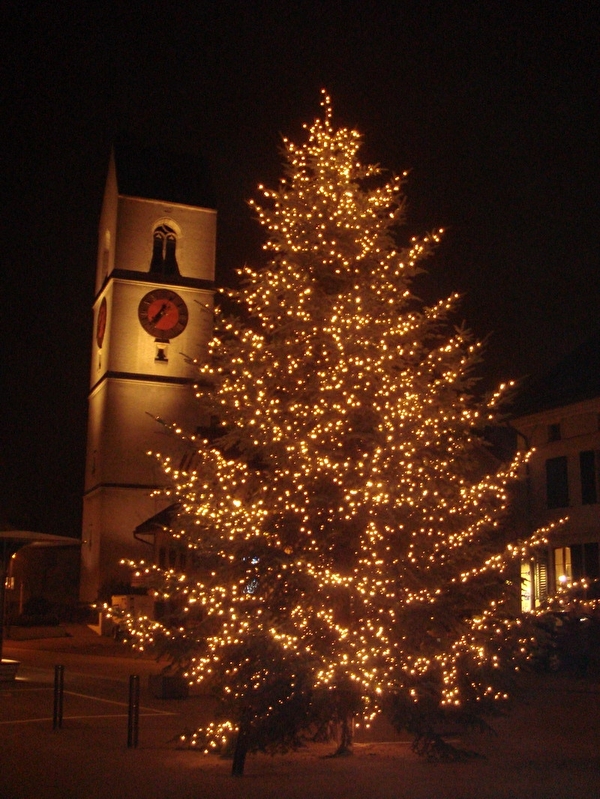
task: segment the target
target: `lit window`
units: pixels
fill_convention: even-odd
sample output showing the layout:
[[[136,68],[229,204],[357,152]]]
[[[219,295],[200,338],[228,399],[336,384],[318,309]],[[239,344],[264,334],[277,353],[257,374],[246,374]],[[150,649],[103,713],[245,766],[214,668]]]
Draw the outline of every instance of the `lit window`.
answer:
[[[582,544],[573,544],[569,546],[554,549],[554,558],[556,587],[558,588],[574,581],[579,581],[584,578],[588,580],[597,580],[600,576],[600,555],[598,542],[590,542]]]
[[[554,550],[554,559],[555,573],[556,589],[560,588],[571,582],[573,578],[572,572],[571,553],[571,547],[561,547]]]

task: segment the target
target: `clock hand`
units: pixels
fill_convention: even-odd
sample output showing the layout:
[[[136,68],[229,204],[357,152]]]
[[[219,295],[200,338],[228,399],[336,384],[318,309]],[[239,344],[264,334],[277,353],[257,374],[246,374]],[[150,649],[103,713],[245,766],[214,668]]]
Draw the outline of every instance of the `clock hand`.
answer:
[[[165,302],[157,312],[154,317],[151,318],[150,321],[153,324],[157,323],[160,319],[164,316],[168,309],[168,303]]]

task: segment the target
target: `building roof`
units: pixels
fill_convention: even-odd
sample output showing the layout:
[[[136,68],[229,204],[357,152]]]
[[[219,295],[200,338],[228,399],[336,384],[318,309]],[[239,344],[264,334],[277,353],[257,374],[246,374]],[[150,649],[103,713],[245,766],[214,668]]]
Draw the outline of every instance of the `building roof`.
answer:
[[[119,195],[123,195],[190,205],[195,207],[214,208],[216,204],[211,178],[204,159],[198,154],[180,149],[176,151],[141,143],[122,133],[114,142],[114,151]]]
[[[25,546],[44,547],[69,546],[81,546],[81,539],[75,538],[48,534],[25,530],[8,529],[4,529],[0,531],[0,565],[3,571],[6,569],[8,562],[13,555]],[[0,607],[0,616],[2,611]]]
[[[136,527],[134,531],[134,537],[143,536],[151,536],[155,535],[157,531],[170,529],[173,521],[177,515],[180,508],[180,503],[173,503],[152,516]]]
[[[555,368],[541,377],[524,383],[523,388],[516,398],[511,413],[513,417],[522,416],[571,404],[600,396],[600,330],[558,363]]]
[[[12,529],[2,529],[0,532],[0,541],[7,541],[42,546],[62,546],[81,545],[81,539],[77,538],[42,533],[33,531]]]

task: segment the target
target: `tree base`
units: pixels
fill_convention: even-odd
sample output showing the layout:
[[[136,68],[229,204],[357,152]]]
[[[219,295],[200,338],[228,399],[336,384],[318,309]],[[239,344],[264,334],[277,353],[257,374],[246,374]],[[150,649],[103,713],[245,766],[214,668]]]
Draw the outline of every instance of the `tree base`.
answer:
[[[351,747],[340,747],[334,752],[326,756],[327,758],[331,758],[348,757],[353,755],[353,751]]]

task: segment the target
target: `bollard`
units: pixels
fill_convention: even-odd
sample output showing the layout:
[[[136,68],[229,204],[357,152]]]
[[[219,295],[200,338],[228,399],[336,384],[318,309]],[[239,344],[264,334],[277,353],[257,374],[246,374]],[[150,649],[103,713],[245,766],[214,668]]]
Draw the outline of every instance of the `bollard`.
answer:
[[[53,729],[58,729],[62,728],[63,714],[64,675],[64,665],[55,665],[54,688],[54,699],[53,722]]]
[[[140,679],[138,675],[130,675],[129,688],[129,701],[128,724],[128,739],[127,744],[128,748],[137,748],[138,743],[139,723],[139,708],[140,686]]]

